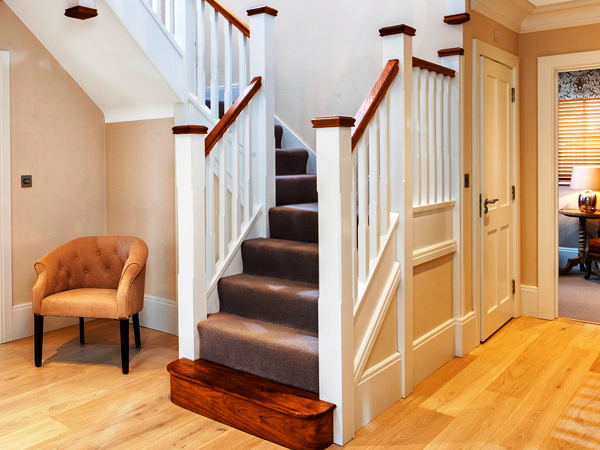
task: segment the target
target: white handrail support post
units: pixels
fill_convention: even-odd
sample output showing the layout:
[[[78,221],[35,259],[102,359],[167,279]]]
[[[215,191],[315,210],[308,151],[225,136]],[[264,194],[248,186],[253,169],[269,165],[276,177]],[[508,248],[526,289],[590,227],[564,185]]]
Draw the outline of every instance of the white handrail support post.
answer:
[[[402,360],[402,394],[404,398],[413,391],[413,199],[412,132],[412,91],[413,87],[412,46],[412,38],[415,29],[402,25],[392,34],[383,34],[383,61],[384,65],[391,59],[399,59],[399,72],[389,91],[390,102],[389,111],[390,135],[389,139],[390,171],[390,204],[391,212],[399,214],[399,224],[397,230],[397,259],[401,268],[401,278],[397,293],[398,319],[398,347]]]
[[[320,399],[336,404],[334,412],[334,442],[342,446],[354,437],[354,334],[353,311],[353,229],[352,202],[356,200],[352,182],[353,174],[351,131],[355,119],[344,117],[335,118],[316,119],[312,122],[317,130],[317,188],[319,195],[319,275],[320,282],[319,316],[319,365]]]
[[[249,9],[251,37],[250,44],[250,79],[260,76],[262,80],[262,87],[256,94],[252,102],[252,182],[253,204],[260,204],[264,208],[257,225],[261,237],[269,237],[268,210],[275,206],[275,146],[274,131],[274,21],[277,11],[267,7]]]
[[[205,245],[205,139],[208,128],[201,126],[180,126],[173,129],[175,135],[175,151],[177,198],[177,226],[178,268],[177,291],[179,342],[179,357],[194,360],[199,357],[199,335],[197,329],[198,322],[207,318],[207,291]]]

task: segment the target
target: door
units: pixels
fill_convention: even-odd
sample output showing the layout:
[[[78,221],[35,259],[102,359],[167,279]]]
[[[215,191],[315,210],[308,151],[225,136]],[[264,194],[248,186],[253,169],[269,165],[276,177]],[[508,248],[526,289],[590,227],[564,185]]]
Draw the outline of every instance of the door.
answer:
[[[512,143],[512,116],[513,112],[512,101],[513,74],[511,69],[486,57],[482,57],[481,72],[481,152],[481,183],[480,198],[482,269],[481,298],[481,340],[484,341],[504,324],[513,317],[514,297],[513,289],[514,271],[514,252],[513,197],[512,192],[514,167]]]

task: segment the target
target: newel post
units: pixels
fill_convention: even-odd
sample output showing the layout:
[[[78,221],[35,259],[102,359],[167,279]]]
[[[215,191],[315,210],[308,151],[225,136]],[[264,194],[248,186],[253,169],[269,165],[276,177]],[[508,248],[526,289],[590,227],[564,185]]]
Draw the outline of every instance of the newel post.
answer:
[[[352,190],[352,155],[351,132],[355,119],[350,117],[323,117],[311,121],[316,129],[317,163],[317,188],[319,196],[319,278],[320,282],[319,317],[319,374],[321,399],[336,404],[334,412],[334,442],[342,446],[354,437],[354,356],[353,283],[352,220],[357,221],[352,216],[352,203],[355,199]]]
[[[391,211],[399,214],[399,224],[397,230],[397,259],[401,268],[401,279],[397,293],[398,321],[398,347],[402,360],[402,394],[404,398],[413,391],[413,179],[412,110],[413,71],[412,62],[412,37],[416,34],[416,30],[406,25],[398,25],[379,29],[383,42],[383,65],[392,59],[399,59],[399,72],[389,91],[390,105],[389,117],[390,129],[389,143],[391,192],[390,201]]]
[[[262,87],[257,93],[252,103],[252,140],[251,144],[252,158],[252,192],[254,203],[262,205],[264,209],[259,219],[258,229],[261,237],[269,236],[268,212],[270,208],[275,206],[275,150],[274,127],[274,22],[277,10],[265,6],[249,9],[247,12],[250,17],[250,79],[260,76],[262,80]]]
[[[196,325],[207,317],[207,300],[205,214],[205,142],[207,127],[194,125],[174,126],[177,200],[177,225],[178,271],[177,287],[178,291],[178,313],[179,357],[194,360],[199,357],[199,336]]]

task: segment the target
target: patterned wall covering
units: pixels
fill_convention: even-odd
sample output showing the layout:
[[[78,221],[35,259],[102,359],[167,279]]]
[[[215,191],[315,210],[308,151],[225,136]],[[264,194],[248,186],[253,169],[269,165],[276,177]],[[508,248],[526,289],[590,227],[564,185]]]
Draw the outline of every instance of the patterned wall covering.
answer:
[[[592,98],[596,98],[600,97],[600,69],[592,69],[590,70],[584,70],[559,73],[559,100],[570,100]]]

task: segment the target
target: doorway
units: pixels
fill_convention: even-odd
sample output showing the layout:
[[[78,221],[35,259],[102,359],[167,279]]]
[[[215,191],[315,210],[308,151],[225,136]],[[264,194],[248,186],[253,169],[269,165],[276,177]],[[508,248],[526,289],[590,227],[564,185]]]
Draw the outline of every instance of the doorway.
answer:
[[[10,66],[9,53],[5,51],[0,51],[0,343],[12,341],[12,260],[11,205],[10,119]]]
[[[519,218],[518,183],[519,176],[518,107],[518,57],[483,42],[475,40],[474,45],[473,124],[473,219],[474,241],[473,250],[474,272],[473,281],[474,303],[477,307],[479,340],[484,341],[510,319],[519,315],[519,291],[515,287],[520,285],[518,224]]]

